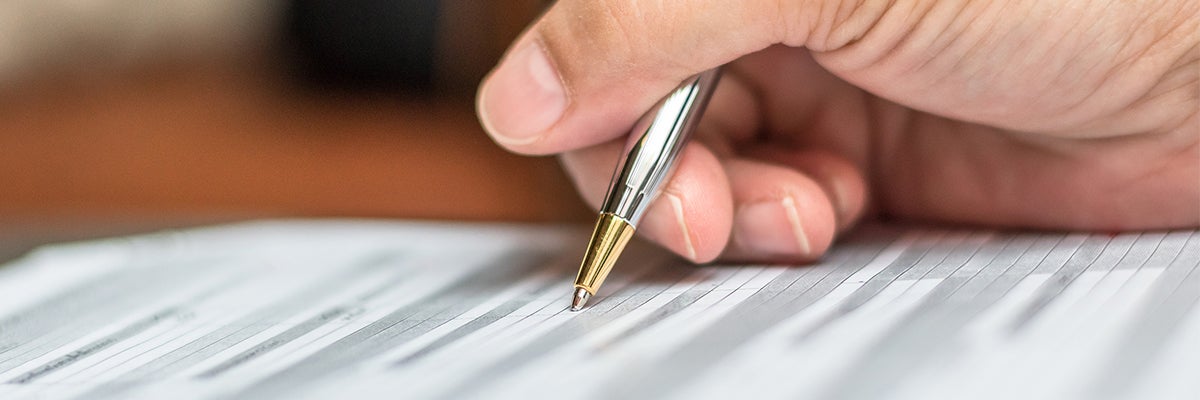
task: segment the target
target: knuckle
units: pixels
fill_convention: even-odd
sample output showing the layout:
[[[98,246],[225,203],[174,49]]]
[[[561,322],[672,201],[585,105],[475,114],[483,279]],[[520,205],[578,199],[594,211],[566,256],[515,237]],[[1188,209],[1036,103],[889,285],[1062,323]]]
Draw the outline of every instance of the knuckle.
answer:
[[[558,2],[537,26],[537,33],[550,57],[559,65],[567,79],[578,76],[583,73],[594,73],[598,71],[611,71],[614,69],[597,67],[626,65],[634,58],[635,50],[646,43],[643,35],[639,35],[640,18],[644,18],[637,7],[636,0],[568,0]],[[600,79],[589,79],[596,82]]]
[[[546,49],[562,67],[566,79],[576,81],[576,85],[606,85],[608,80],[624,77],[659,77],[665,75],[677,75],[684,71],[691,71],[700,52],[705,51],[694,31],[705,27],[695,26],[696,11],[686,9],[678,2],[655,0],[565,0],[556,4],[536,28]],[[710,9],[721,10],[721,5],[711,5]]]
[[[861,39],[870,31],[883,21],[885,14],[892,12],[903,12],[914,7],[904,7],[902,3],[913,3],[917,1],[901,2],[886,0],[837,0],[835,1],[825,1],[803,2],[807,8],[792,12],[793,23],[788,40],[804,42],[798,43],[816,51],[822,52],[840,49]]]

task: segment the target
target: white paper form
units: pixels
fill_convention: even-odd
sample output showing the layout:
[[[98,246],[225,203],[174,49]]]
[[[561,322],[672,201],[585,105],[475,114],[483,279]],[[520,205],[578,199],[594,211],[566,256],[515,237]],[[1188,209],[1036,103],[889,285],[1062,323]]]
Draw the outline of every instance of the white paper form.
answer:
[[[866,226],[845,238],[817,264],[802,266],[722,265],[695,267],[643,243],[632,244],[594,302],[583,312],[567,312],[571,285],[587,237],[584,229],[491,225],[328,220],[256,222],[45,247],[0,269],[0,399],[53,399],[538,398],[1105,399],[1200,399],[1200,234],[1190,230],[1109,234],[950,230],[918,227]]]

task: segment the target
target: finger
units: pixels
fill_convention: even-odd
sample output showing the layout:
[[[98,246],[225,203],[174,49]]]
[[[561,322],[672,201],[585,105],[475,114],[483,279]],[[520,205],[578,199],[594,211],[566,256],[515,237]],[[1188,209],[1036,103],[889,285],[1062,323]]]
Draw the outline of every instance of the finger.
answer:
[[[690,143],[682,151],[676,170],[657,199],[651,204],[637,229],[637,233],[694,262],[706,262],[715,259],[724,248],[729,236],[733,207],[728,182],[721,164],[711,151],[699,143]],[[623,149],[623,142],[613,141],[605,144],[563,154],[561,160],[566,170],[587,203],[597,210],[606,193],[611,175]]]
[[[868,194],[866,180],[857,166],[846,158],[826,151],[816,150],[799,151],[768,144],[742,150],[742,154],[796,169],[812,179],[819,185],[832,204],[839,231],[843,231],[854,225],[861,218],[867,207]]]
[[[826,2],[692,0],[668,2],[617,0],[565,0],[557,3],[511,46],[510,52],[482,84],[476,101],[481,122],[496,141],[514,152],[537,154],[553,153],[590,146],[624,135],[640,115],[685,78],[776,43],[803,45],[815,29],[834,29],[814,23],[817,18],[842,18],[820,13]],[[866,30],[857,23],[849,31]]]
[[[723,257],[732,259],[778,261],[808,261],[817,258],[829,248],[837,230],[835,216],[832,203],[818,183],[806,175],[787,166],[747,159],[726,160],[725,169],[730,181],[730,187],[736,207],[733,221],[731,242]]]
[[[758,94],[753,91],[733,68],[728,68],[716,89],[697,127],[694,137],[703,143],[722,159],[734,156],[736,144],[750,141],[757,137],[761,128],[761,114]]]
[[[878,115],[881,111],[871,107],[864,92],[824,69],[813,59],[812,52],[779,46],[772,47],[739,59],[735,65],[744,73],[740,75],[744,83],[757,94],[762,107],[764,129],[761,136],[802,149],[817,148],[827,150],[864,163],[869,156],[872,120],[863,115]]]

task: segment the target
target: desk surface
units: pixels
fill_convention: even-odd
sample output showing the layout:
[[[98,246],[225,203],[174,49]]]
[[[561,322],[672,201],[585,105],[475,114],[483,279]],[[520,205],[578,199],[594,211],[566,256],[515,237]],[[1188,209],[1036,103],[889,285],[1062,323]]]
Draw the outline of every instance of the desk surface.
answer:
[[[470,99],[418,100],[380,97],[319,94],[287,86],[271,70],[221,65],[167,65],[101,79],[48,79],[0,94],[0,188],[0,217],[90,216],[228,214],[244,215],[367,216],[488,220],[551,221],[586,218],[588,213],[553,158],[528,158],[507,153],[491,142],[478,126]]]

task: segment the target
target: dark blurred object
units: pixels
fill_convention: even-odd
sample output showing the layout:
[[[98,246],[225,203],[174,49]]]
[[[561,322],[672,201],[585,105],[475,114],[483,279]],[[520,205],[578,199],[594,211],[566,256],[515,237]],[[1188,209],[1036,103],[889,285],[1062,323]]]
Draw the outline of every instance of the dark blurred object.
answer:
[[[356,89],[389,90],[394,89],[428,91],[433,85],[440,4],[439,0],[291,0],[285,13],[286,47],[292,52],[302,77],[319,84],[350,87]]]
[[[284,11],[284,47],[298,76],[305,82],[328,88],[375,92],[453,93],[465,97],[472,95],[478,81],[495,63],[514,36],[540,11],[546,2],[538,0],[477,1],[465,0],[289,0]]]

